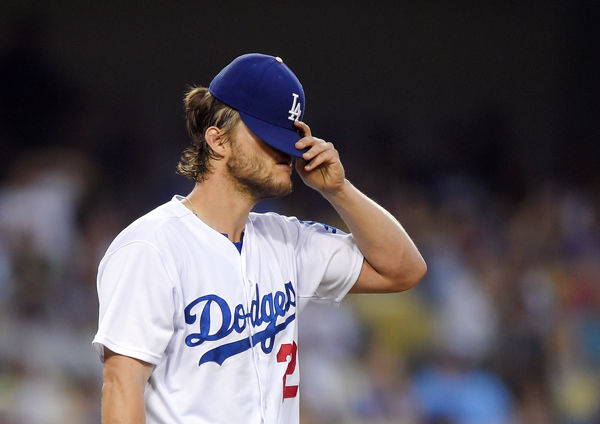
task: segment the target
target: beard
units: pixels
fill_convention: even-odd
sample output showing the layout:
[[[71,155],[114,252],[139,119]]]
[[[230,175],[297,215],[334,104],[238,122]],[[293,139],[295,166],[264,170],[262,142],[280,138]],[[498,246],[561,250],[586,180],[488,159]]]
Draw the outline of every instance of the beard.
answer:
[[[269,165],[267,160],[256,155],[246,154],[242,153],[238,148],[227,163],[227,167],[231,176],[234,180],[237,188],[240,192],[251,197],[256,201],[269,198],[275,198],[287,196],[292,192],[292,185],[291,178],[288,178],[284,181],[276,181],[272,174],[268,173]]]

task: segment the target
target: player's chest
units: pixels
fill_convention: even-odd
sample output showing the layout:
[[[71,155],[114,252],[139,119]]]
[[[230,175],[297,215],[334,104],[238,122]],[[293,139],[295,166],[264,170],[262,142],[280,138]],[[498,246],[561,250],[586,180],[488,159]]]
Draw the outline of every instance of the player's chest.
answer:
[[[253,244],[247,241],[241,254],[236,250],[224,248],[215,252],[210,257],[188,258],[180,264],[179,274],[181,291],[181,313],[178,321],[181,329],[185,335],[185,345],[200,354],[199,363],[215,362],[220,365],[228,359],[248,350],[251,345],[259,344],[264,354],[270,354],[275,338],[294,329],[296,315],[296,270],[285,255],[279,255],[276,259],[269,261],[265,254],[253,248]]]
[[[286,283],[296,284],[297,269],[294,251],[288,246],[265,242],[259,239],[255,239],[249,235],[244,238],[244,242],[241,253],[226,237],[215,237],[200,240],[196,245],[186,247],[180,253],[177,263],[177,273],[182,291],[185,298],[207,295],[215,295],[233,302],[240,302],[257,296],[257,290],[259,299],[266,295],[280,298],[279,292],[286,292]]]

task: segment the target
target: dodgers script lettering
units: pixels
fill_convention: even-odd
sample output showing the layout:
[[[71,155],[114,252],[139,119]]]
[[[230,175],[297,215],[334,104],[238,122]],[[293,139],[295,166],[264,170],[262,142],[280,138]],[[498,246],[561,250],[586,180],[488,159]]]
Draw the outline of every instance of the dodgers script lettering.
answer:
[[[248,322],[255,328],[267,324],[265,328],[253,334],[251,339],[246,337],[236,341],[220,345],[205,352],[199,360],[199,365],[208,362],[215,362],[221,365],[227,358],[243,352],[260,343],[261,349],[268,354],[273,350],[275,336],[289,325],[295,318],[296,295],[292,283],[288,282],[284,285],[285,291],[278,291],[260,296],[259,287],[255,284],[255,296],[251,303],[250,310],[246,311],[243,304],[238,304],[232,309],[225,299],[213,294],[199,297],[186,306],[184,314],[186,324],[193,325],[197,322],[199,323],[199,332],[190,333],[185,340],[187,346],[194,347],[206,342],[216,342],[226,337],[234,331],[239,334],[243,332]],[[215,311],[220,314],[221,324],[219,328],[211,324],[211,311]],[[278,325],[277,321],[278,317],[283,318]],[[197,317],[198,313],[200,317],[198,321]]]

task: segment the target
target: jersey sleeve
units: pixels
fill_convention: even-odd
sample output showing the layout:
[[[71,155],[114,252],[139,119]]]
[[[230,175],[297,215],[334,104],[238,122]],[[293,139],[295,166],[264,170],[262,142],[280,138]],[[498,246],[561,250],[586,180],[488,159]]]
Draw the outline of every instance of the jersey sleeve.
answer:
[[[315,222],[297,221],[299,228],[299,236],[297,248],[297,254],[298,286],[300,297],[336,302],[340,302],[356,282],[362,267],[364,258],[351,234],[347,234],[333,227]]]
[[[174,292],[174,285],[169,277],[164,261],[156,247],[146,242],[131,242],[106,255],[99,266],[98,281],[99,309],[99,328],[93,342],[94,347],[103,362],[103,346],[117,353],[135,358],[155,365],[159,363],[174,331],[174,315],[175,311]]]

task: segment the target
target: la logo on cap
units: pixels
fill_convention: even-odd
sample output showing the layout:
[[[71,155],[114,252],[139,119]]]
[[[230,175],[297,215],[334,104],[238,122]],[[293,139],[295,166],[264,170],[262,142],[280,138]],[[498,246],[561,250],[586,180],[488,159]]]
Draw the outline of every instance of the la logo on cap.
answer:
[[[297,149],[294,144],[301,138],[294,123],[303,120],[306,104],[305,94],[302,85],[296,76],[281,58],[258,53],[249,53],[236,58],[216,75],[209,86],[210,93],[222,102],[238,111],[241,119],[248,128],[265,143],[276,149],[296,157],[302,157],[302,153],[308,149]]]
[[[302,111],[301,108],[301,104],[298,100],[299,95],[295,93],[292,93],[293,98],[293,102],[291,107],[289,111],[287,111],[291,114],[289,115],[288,119],[292,121],[298,121]]]

